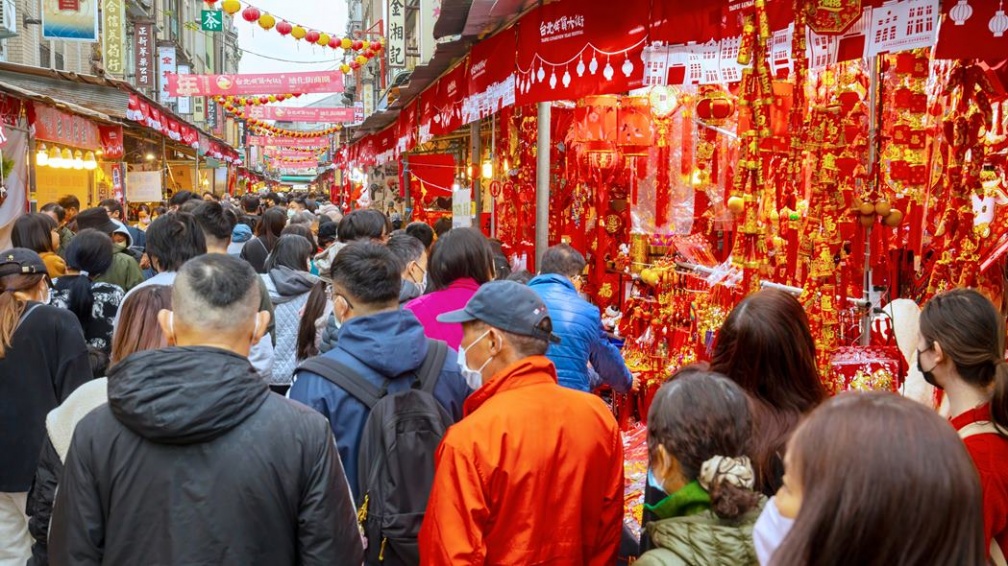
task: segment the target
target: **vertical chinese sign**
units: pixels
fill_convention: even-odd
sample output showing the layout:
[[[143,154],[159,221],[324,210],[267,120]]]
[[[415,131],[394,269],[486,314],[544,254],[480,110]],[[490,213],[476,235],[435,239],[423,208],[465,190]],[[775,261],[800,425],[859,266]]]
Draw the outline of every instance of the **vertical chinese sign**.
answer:
[[[388,4],[388,65],[392,68],[404,68],[406,65],[406,56],[405,49],[406,45],[405,36],[405,6],[403,0],[390,0]]]
[[[191,103],[192,97],[184,96],[180,96],[177,101],[178,107],[177,109],[180,114],[189,114],[192,112]],[[178,64],[177,68],[180,75],[188,74],[192,71],[189,65]]]
[[[106,74],[119,78],[123,77],[124,73],[125,59],[123,50],[125,43],[124,31],[125,27],[124,14],[124,0],[102,0],[102,41],[104,68]]]
[[[150,95],[156,86],[155,81],[153,38],[153,24],[149,22],[136,22],[134,26],[134,54],[136,86],[142,90],[145,94]]]
[[[159,99],[162,104],[167,104],[175,101],[175,98],[171,96],[168,90],[168,82],[167,75],[177,73],[176,47],[168,45],[164,45],[157,48],[158,58],[159,78],[158,83],[160,91]]]

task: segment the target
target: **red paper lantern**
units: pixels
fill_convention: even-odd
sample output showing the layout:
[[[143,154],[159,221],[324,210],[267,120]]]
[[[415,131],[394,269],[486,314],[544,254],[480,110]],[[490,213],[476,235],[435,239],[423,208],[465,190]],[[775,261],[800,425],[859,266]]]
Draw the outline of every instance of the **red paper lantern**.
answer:
[[[218,0],[205,0],[206,4],[207,4],[212,7],[217,1]]]
[[[259,97],[259,101],[261,104],[265,104],[269,102],[268,96],[261,96]]]
[[[332,49],[336,49],[340,47],[340,39],[333,37],[331,37],[328,43],[328,47]]]
[[[276,31],[283,36],[290,34],[292,27],[291,23],[284,21],[280,21],[282,22],[277,23],[275,27]]]
[[[244,20],[250,23],[256,22],[260,18],[261,14],[259,10],[253,6],[249,6],[244,10],[242,12],[242,16]]]
[[[316,43],[320,36],[319,31],[311,30],[306,33],[305,40],[311,43]]]
[[[350,69],[356,70],[360,68],[361,66],[361,64],[356,61],[352,61],[349,66],[352,68]]]
[[[358,51],[362,49],[363,43],[361,40],[356,40],[352,42],[352,49],[356,51]]]

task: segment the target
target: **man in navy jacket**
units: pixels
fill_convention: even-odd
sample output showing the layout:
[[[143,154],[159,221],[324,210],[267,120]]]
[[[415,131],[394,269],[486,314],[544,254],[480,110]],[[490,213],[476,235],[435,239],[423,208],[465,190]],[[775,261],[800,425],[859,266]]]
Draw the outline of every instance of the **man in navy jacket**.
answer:
[[[338,253],[332,267],[332,295],[334,314],[341,322],[335,348],[321,355],[335,360],[350,368],[361,378],[379,389],[388,380],[387,392],[394,393],[408,389],[427,354],[428,344],[423,328],[412,312],[400,309],[398,301],[401,285],[401,266],[385,245],[367,240],[360,240],[349,244]],[[366,405],[337,385],[313,372],[297,372],[288,396],[317,410],[329,419],[343,465],[355,499],[359,488],[358,456],[362,432],[370,411]],[[433,395],[455,421],[461,420],[463,404],[470,391],[458,368],[456,352],[449,349]]]
[[[637,381],[626,366],[619,350],[609,340],[603,329],[599,309],[581,297],[575,284],[586,264],[584,257],[576,250],[567,244],[560,244],[547,249],[540,261],[540,274],[529,282],[529,287],[539,294],[550,312],[554,333],[561,338],[561,343],[550,345],[546,355],[555,364],[560,385],[577,390],[590,391],[593,385],[589,377],[589,362],[603,383],[609,384],[616,392],[624,393],[637,388]]]

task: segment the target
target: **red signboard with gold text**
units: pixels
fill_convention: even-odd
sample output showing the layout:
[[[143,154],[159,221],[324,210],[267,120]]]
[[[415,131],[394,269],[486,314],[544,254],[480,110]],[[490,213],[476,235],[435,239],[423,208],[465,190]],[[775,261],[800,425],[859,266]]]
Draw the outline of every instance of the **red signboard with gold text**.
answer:
[[[75,147],[95,150],[102,147],[98,126],[86,118],[67,113],[42,104],[32,104],[33,111],[32,124],[35,130],[35,139],[64,144]]]

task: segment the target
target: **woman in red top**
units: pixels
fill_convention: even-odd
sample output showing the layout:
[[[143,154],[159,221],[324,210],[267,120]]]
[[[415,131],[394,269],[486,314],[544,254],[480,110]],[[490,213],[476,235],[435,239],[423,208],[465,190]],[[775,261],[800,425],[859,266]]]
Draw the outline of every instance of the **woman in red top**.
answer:
[[[944,390],[949,400],[951,421],[963,439],[980,475],[984,500],[985,535],[991,546],[992,559],[996,565],[1005,565],[1003,551],[1008,550],[1008,363],[1004,360],[1006,335],[1004,321],[991,302],[975,290],[958,289],[935,297],[925,306],[920,319],[920,344],[918,348],[918,366],[928,382]]]

